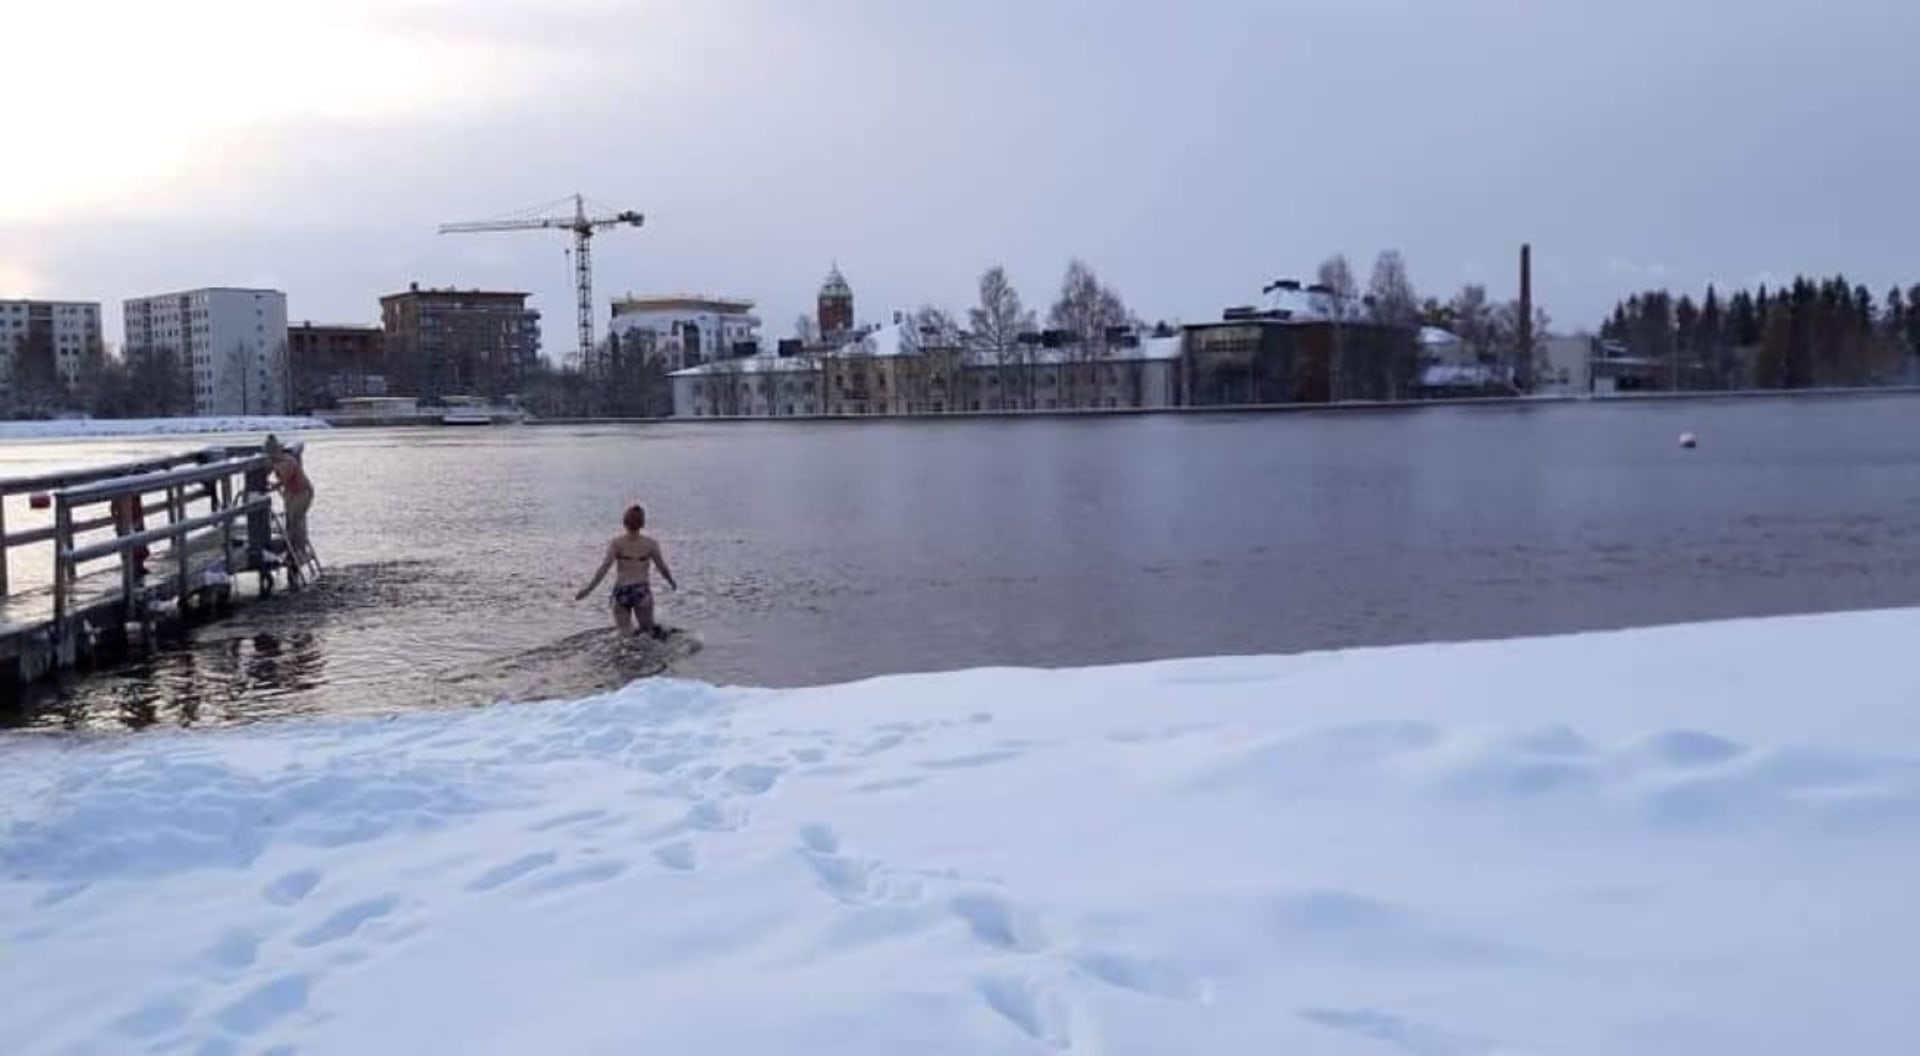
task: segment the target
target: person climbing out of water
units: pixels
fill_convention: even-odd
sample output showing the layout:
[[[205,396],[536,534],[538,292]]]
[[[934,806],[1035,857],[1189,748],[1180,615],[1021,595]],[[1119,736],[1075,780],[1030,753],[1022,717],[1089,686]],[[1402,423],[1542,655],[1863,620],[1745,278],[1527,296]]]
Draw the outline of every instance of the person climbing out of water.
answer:
[[[276,436],[269,434],[262,448],[270,459],[276,483],[272,485],[282,492],[290,556],[297,561],[304,557],[311,558],[312,554],[307,532],[307,515],[314,498],[314,488],[298,457],[283,446]]]
[[[677,584],[666,563],[659,543],[641,531],[645,526],[645,510],[636,503],[625,510],[622,519],[625,531],[608,542],[602,562],[589,583],[577,593],[576,600],[584,600],[596,589],[610,568],[617,568],[611,596],[611,605],[616,625],[623,634],[646,634],[656,638],[665,638],[665,632],[654,623],[654,606],[649,577],[650,567],[657,567],[668,586],[677,591]]]

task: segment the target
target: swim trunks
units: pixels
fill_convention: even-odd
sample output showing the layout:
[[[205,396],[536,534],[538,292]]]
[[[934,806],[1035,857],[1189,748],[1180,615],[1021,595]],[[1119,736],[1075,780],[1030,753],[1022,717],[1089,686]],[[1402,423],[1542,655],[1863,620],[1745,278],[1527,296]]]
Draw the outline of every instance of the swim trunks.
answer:
[[[636,609],[653,604],[649,584],[642,582],[622,585],[613,588],[612,597],[615,606]]]

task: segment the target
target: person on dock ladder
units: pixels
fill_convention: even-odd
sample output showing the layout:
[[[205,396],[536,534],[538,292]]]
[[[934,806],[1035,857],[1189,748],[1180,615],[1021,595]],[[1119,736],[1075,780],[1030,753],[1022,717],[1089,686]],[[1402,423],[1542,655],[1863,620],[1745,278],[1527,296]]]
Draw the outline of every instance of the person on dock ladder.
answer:
[[[137,534],[145,529],[143,505],[139,494],[121,496],[112,500],[111,506],[117,535],[123,536]],[[147,571],[146,562],[151,553],[147,544],[139,544],[132,548],[129,557],[133,564],[135,577],[144,577]]]
[[[270,434],[262,447],[271,460],[276,488],[282,492],[290,559],[297,563],[314,560],[307,532],[307,515],[314,498],[314,488],[298,457],[283,446],[276,436]]]

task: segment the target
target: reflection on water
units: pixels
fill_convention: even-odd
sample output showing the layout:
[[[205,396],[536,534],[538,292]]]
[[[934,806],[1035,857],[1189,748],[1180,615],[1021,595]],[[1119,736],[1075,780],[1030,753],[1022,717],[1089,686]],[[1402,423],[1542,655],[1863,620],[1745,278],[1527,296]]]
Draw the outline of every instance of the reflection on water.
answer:
[[[700,648],[699,636],[683,632],[662,641],[621,635],[610,623],[502,655],[478,647],[460,660],[442,644],[429,658],[416,652],[422,629],[410,625],[421,618],[444,631],[448,614],[472,607],[459,578],[438,573],[434,562],[409,561],[350,565],[334,569],[308,590],[243,601],[231,618],[199,627],[186,641],[168,644],[103,672],[71,675],[35,688],[9,708],[15,720],[51,729],[234,724],[315,712],[329,699],[316,690],[365,685],[367,707],[324,710],[380,711],[399,703],[416,707],[455,707],[509,701],[566,698],[615,689],[641,678],[664,674]],[[356,669],[339,674],[334,650],[353,656]]]
[[[283,715],[297,713],[302,693],[323,684],[328,662],[319,636],[309,631],[284,636],[260,631],[252,634],[201,638],[188,645],[164,648],[92,677],[71,678],[44,688],[31,703],[43,712],[42,720],[68,729],[97,724],[110,715],[114,724],[136,729],[158,723],[182,726],[239,722],[258,710],[261,702],[278,701],[294,705],[274,710]]]
[[[983,665],[1061,665],[1529,635],[1727,617],[1920,604],[1920,440],[1913,396],[1426,409],[1417,411],[924,422],[758,423],[338,432],[309,438],[307,464],[320,490],[310,524],[328,573],[315,589],[262,599],[136,665],[40,687],[8,718],[49,728],[224,724],[315,713],[360,714],[574,696],[661,674],[760,685],[793,685]],[[683,590],[657,592],[662,621],[698,632],[699,651],[623,645],[613,637],[604,595],[576,602],[627,502],[642,500]],[[0,473],[71,463],[69,445],[0,444]],[[74,448],[91,460],[154,454],[194,445],[176,438]],[[1681,431],[1700,436],[1698,449],[1678,448]]]

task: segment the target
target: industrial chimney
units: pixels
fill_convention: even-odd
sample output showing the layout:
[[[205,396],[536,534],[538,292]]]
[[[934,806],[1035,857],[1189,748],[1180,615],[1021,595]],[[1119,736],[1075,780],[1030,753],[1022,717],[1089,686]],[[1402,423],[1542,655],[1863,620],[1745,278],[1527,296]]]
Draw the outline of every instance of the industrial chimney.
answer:
[[[1517,338],[1518,357],[1515,366],[1515,382],[1522,392],[1530,391],[1533,383],[1533,365],[1535,342],[1533,330],[1534,317],[1531,287],[1531,261],[1530,244],[1523,243],[1520,252],[1520,277],[1519,314]]]

